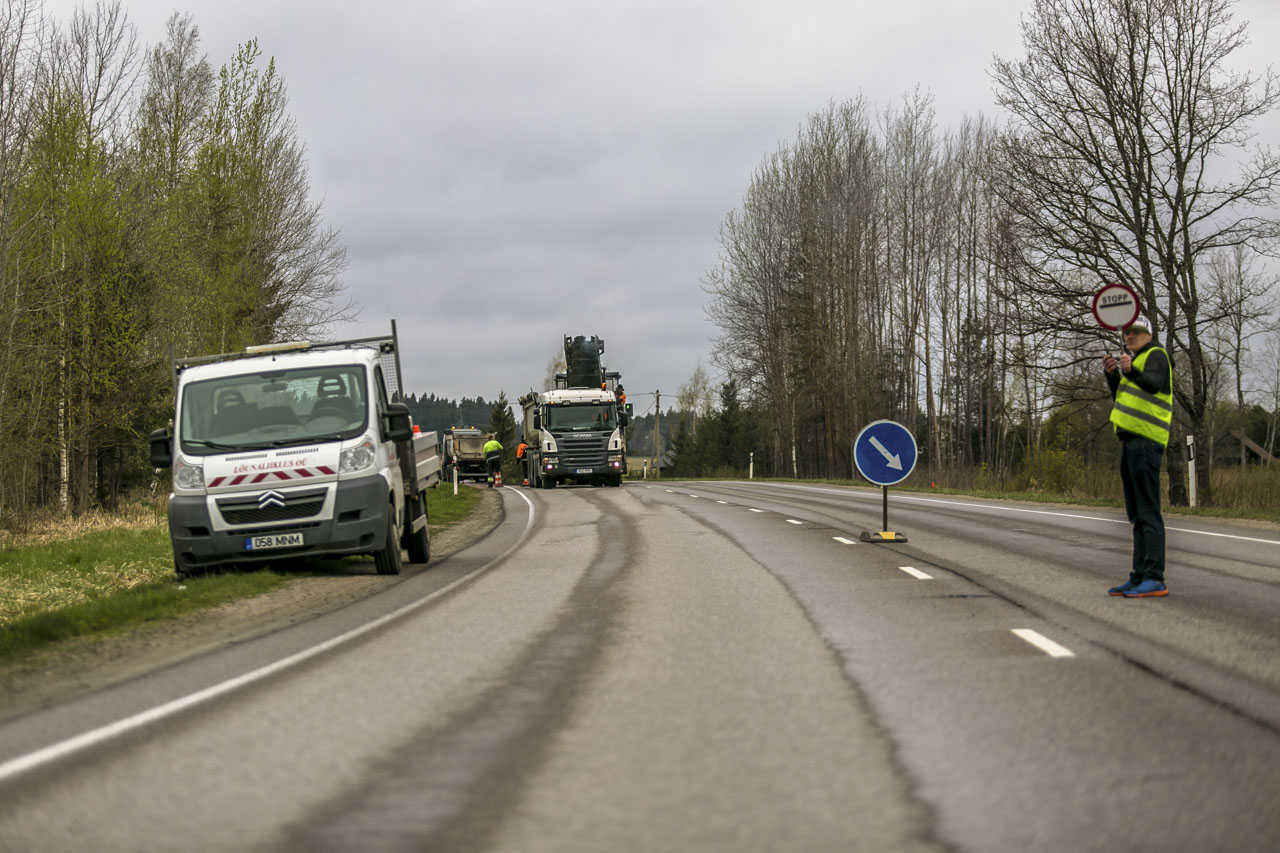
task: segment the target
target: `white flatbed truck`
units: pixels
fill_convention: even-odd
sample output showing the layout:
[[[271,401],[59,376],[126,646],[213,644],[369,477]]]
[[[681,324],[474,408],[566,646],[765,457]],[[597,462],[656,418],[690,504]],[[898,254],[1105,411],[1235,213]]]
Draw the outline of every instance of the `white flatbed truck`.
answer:
[[[427,563],[430,556],[426,490],[439,482],[441,466],[437,434],[415,432],[407,405],[396,401],[400,394],[397,339],[393,320],[391,336],[326,343],[292,342],[251,347],[242,352],[174,360],[176,409],[172,430],[158,429],[149,436],[152,464],[174,468],[168,515],[176,575],[184,577],[218,567],[273,561],[372,554],[378,574],[394,575],[402,572],[402,547],[414,563]]]

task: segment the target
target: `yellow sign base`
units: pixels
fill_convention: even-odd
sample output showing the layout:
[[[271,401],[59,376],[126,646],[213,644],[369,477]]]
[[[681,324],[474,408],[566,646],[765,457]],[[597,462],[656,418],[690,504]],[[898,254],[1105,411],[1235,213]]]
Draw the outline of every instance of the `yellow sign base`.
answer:
[[[885,543],[889,542],[898,543],[905,543],[909,540],[903,535],[892,531],[887,531],[869,532],[865,531],[860,534],[860,541],[865,542]]]

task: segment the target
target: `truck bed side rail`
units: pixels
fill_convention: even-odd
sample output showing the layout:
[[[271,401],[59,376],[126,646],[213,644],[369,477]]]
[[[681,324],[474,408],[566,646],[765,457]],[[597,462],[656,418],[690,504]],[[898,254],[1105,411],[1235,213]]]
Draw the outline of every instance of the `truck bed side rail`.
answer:
[[[440,443],[439,434],[433,431],[414,434],[412,445],[418,491],[433,486],[441,481],[442,461],[440,453]]]

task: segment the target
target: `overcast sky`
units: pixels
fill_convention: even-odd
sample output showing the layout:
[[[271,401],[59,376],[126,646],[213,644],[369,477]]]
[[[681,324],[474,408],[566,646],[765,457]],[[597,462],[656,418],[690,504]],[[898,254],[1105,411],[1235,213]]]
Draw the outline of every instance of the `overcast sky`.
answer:
[[[255,37],[288,83],[289,107],[308,152],[313,193],[348,248],[347,289],[361,310],[358,322],[335,329],[340,338],[382,334],[397,320],[407,391],[449,397],[515,398],[540,384],[564,334],[596,334],[606,339],[605,363],[620,372],[638,414],[652,407],[652,391],[662,390],[664,410],[700,361],[709,370],[714,327],[705,318],[702,279],[718,260],[718,226],[743,198],[753,170],[815,111],[860,95],[881,109],[916,87],[933,94],[939,128],[956,127],[965,114],[996,116],[989,76],[992,55],[1022,56],[1018,22],[1031,0],[897,0],[887,3],[850,0],[644,0],[404,0],[397,2],[333,0],[124,0],[131,20],[145,44],[160,43],[169,14],[188,11],[201,31],[201,46],[215,69],[229,61],[237,45]],[[1252,23],[1247,63],[1256,69],[1272,61],[1280,31],[1280,2],[1242,0],[1235,14]],[[65,22],[73,0],[48,0],[46,11]]]

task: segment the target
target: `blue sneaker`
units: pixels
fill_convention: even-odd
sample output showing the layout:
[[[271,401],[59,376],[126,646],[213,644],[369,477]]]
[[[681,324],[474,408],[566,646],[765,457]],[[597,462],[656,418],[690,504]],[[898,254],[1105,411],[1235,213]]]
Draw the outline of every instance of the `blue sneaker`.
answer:
[[[1147,579],[1127,591],[1123,592],[1123,596],[1129,598],[1166,596],[1168,592],[1166,585],[1162,582],[1150,579]]]
[[[1122,596],[1138,585],[1132,580],[1126,580],[1123,584],[1113,587],[1108,590],[1109,595],[1114,596]]]

